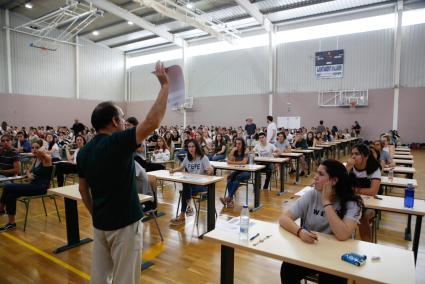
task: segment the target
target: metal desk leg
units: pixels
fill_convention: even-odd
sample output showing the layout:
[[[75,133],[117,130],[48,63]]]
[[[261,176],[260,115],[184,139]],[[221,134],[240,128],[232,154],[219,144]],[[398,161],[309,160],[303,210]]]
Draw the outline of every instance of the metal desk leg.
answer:
[[[253,212],[261,208],[262,206],[260,203],[260,199],[261,181],[261,175],[260,171],[255,171],[254,191],[254,207],[249,211]]]
[[[421,230],[422,220],[422,216],[418,216],[420,215],[416,216],[416,222],[414,235],[413,244],[412,250],[414,251],[414,255],[415,263],[416,264],[419,243]]]
[[[234,280],[234,248],[223,245],[221,247],[221,260],[220,283],[223,284],[233,284]]]
[[[297,157],[296,160],[297,160],[296,165],[296,179],[295,184],[298,184],[299,182],[299,171],[300,157]]]
[[[410,214],[408,214],[407,227],[406,225],[405,232],[405,240],[411,241],[412,240],[411,231],[411,219],[412,215]]]
[[[281,196],[284,192],[284,187],[285,171],[285,167],[284,163],[280,163],[280,193],[279,191],[277,195]]]

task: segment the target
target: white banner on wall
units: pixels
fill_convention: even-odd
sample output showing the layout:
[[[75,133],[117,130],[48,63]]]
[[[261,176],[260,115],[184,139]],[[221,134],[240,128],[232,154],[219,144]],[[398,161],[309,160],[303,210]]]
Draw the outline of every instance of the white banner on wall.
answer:
[[[277,127],[279,128],[283,127],[286,129],[299,129],[301,126],[301,117],[297,116],[295,117],[278,117],[277,120]]]
[[[316,79],[323,79],[342,78],[344,69],[344,49],[335,50],[320,52],[315,52],[315,65]]]

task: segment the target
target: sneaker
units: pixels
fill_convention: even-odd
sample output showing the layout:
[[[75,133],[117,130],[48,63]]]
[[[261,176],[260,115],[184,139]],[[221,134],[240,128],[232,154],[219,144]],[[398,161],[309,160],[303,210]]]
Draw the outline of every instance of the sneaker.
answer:
[[[170,224],[171,226],[175,226],[184,225],[185,223],[185,218],[181,218],[177,217],[178,218],[174,218],[170,220]]]
[[[10,224],[12,223],[7,223],[7,224],[1,227],[0,228],[0,232],[4,232],[14,230],[16,229],[16,223]]]

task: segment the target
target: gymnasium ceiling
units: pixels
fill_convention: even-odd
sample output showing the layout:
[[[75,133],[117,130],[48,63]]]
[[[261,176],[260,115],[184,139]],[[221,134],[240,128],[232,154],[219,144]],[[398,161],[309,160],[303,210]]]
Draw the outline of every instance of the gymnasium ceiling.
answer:
[[[252,8],[257,9],[273,24],[280,25],[322,16],[330,16],[348,12],[376,9],[393,6],[396,1],[374,0],[243,0]],[[80,35],[94,42],[127,52],[140,51],[147,49],[172,45],[169,41],[135,24],[129,25],[127,20],[105,11],[104,16],[97,19],[80,33]],[[217,19],[236,30],[241,37],[246,32],[264,29],[262,25],[234,0],[172,0],[181,3],[190,3],[192,11],[195,8],[204,12],[203,17]],[[161,29],[190,43],[197,40],[211,37],[210,35],[183,22],[170,18],[134,1],[122,0],[108,0],[113,4],[137,16]],[[0,0],[0,8],[9,10],[27,17],[32,20],[52,12],[66,5],[66,0]],[[24,6],[28,3],[32,4],[31,10]],[[98,31],[98,36],[93,35],[92,31]]]

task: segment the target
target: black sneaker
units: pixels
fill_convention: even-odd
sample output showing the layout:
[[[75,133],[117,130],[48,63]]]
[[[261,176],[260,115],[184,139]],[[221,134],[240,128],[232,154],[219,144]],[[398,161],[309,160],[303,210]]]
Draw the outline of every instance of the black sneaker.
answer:
[[[0,232],[4,232],[14,230],[16,229],[16,223],[10,224],[12,223],[7,223],[7,224],[1,227],[0,228]]]

